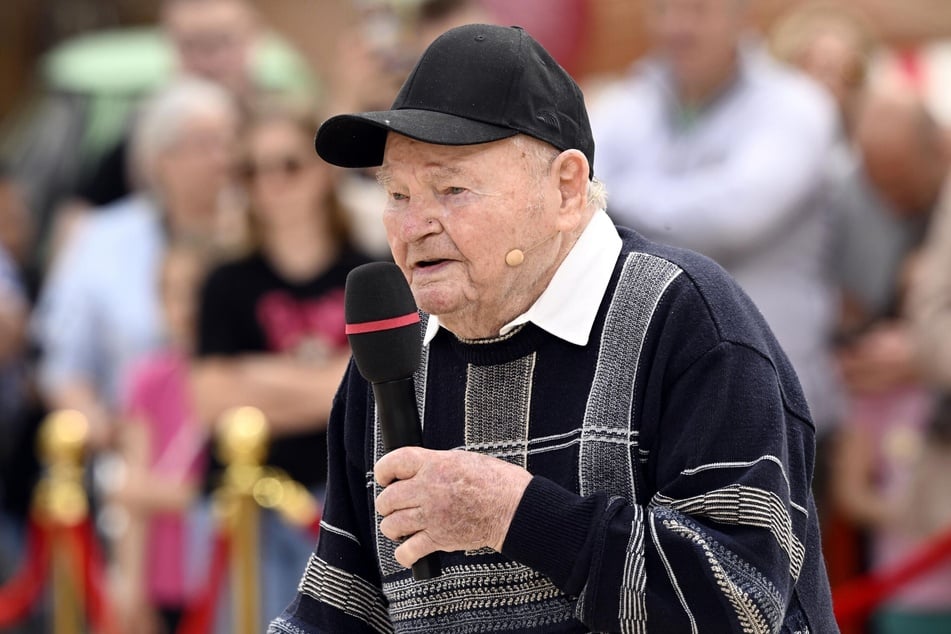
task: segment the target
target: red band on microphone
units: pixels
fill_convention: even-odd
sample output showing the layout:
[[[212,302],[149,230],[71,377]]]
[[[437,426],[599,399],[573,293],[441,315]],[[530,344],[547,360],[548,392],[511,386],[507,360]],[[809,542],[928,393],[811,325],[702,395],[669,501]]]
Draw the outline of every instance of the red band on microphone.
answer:
[[[420,322],[420,318],[418,312],[414,312],[405,315],[381,320],[351,324],[346,324],[345,331],[346,335],[371,333],[398,328]]]

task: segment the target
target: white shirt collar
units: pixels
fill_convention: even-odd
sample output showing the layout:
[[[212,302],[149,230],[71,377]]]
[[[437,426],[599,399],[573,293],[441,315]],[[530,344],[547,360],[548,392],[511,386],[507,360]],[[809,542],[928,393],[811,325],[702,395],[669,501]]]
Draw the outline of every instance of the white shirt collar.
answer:
[[[529,310],[503,326],[498,334],[505,335],[524,323],[531,322],[553,335],[573,344],[581,346],[586,345],[602,299],[610,282],[616,262],[621,250],[622,241],[615,227],[604,210],[596,212],[579,238],[557,270],[549,284]],[[430,314],[423,344],[428,345],[438,332],[440,324],[437,316]]]

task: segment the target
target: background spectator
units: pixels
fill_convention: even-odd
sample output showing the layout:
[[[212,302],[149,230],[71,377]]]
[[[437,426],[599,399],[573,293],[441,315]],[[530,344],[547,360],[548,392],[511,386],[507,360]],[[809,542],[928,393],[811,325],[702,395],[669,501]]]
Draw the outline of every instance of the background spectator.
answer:
[[[829,266],[832,224],[822,198],[825,179],[824,168],[838,131],[831,99],[804,77],[773,62],[755,41],[744,36],[747,27],[746,4],[725,0],[664,0],[651,4],[648,22],[654,41],[654,56],[637,66],[614,90],[607,90],[591,114],[598,149],[594,169],[610,190],[609,211],[618,223],[628,225],[657,240],[697,250],[720,262],[737,280],[761,310],[796,369],[821,438],[833,429],[840,415],[840,395],[829,344],[836,320],[835,292]]]
[[[27,206],[20,183],[16,181],[8,167],[0,164],[0,244],[15,264],[27,293],[31,299],[35,298],[38,285],[38,272],[33,265],[31,254],[34,238],[34,225],[30,210]]]
[[[838,251],[845,301],[839,358],[843,374],[852,392],[875,392],[914,380],[918,373],[901,307],[903,272],[912,254],[920,244],[933,209],[938,202],[948,167],[948,158],[936,124],[919,100],[911,95],[898,95],[876,91],[864,101],[857,123],[856,136],[868,185],[863,204],[850,207],[857,215],[844,218],[847,240]]]
[[[857,112],[855,134],[860,160],[861,186],[841,217],[844,232],[838,251],[843,298],[843,311],[838,344],[838,360],[848,393],[848,408],[833,462],[833,489],[837,509],[868,536],[868,547],[861,546],[863,540],[840,541],[839,550],[857,552],[861,566],[876,568],[898,564],[923,537],[906,531],[912,517],[926,511],[908,507],[908,500],[919,495],[921,481],[914,476],[934,407],[933,392],[922,380],[905,311],[909,280],[915,277],[917,253],[927,222],[940,194],[947,164],[938,128],[920,101],[912,95],[887,93],[878,88],[866,94]],[[934,598],[934,583],[945,584],[940,576],[917,579],[902,590],[892,607],[899,610],[877,625],[885,632],[914,631],[912,620],[901,621],[902,608],[942,607]]]
[[[909,293],[909,314],[911,318],[913,343],[917,358],[927,378],[945,390],[951,390],[951,340],[948,335],[951,331],[951,191],[946,186],[926,236],[917,267],[915,268]]]
[[[208,255],[203,248],[188,241],[168,245],[162,263],[159,282],[165,338],[164,346],[142,359],[130,372],[123,400],[123,423],[118,430],[119,444],[125,467],[122,482],[114,498],[126,511],[129,523],[116,545],[116,572],[113,599],[125,632],[174,634],[189,599],[194,598],[194,582],[208,559],[207,548],[188,548],[195,540],[186,528],[188,508],[196,498],[207,457],[205,448],[207,433],[194,414],[188,384],[189,357],[193,348],[198,292],[203,280]]]
[[[0,166],[0,436],[3,440],[0,444],[0,585],[19,568],[23,560],[25,537],[24,525],[38,469],[37,463],[33,453],[37,412],[38,408],[33,394],[27,326],[32,302],[22,271],[19,258],[23,256],[22,239],[29,230],[29,219],[17,184],[4,169]],[[10,633],[41,631],[43,624],[39,615],[35,614],[22,625],[23,629],[16,628]]]
[[[267,74],[268,67],[256,62],[263,34],[257,13],[248,0],[163,0],[161,7],[161,24],[174,52],[172,63],[180,75],[202,77],[225,88],[236,100],[241,109],[246,112],[260,99],[284,93],[285,98],[303,98],[311,86],[311,80],[303,73],[289,81],[286,77],[275,76],[274,70]],[[98,170],[78,186],[77,195],[82,201],[98,206],[110,203],[128,194],[131,186],[127,172],[127,142],[121,141],[106,155]]]
[[[140,102],[167,82],[185,73],[222,83],[242,104],[259,94],[280,94],[292,99],[311,99],[318,88],[309,67],[284,39],[261,23],[250,0],[164,0],[154,2],[161,15],[157,28],[121,28],[74,37],[59,44],[42,58],[38,71],[40,86],[35,105],[3,129],[3,152],[24,188],[29,206],[36,218],[38,248],[31,255],[36,265],[46,265],[47,245],[60,215],[112,203],[135,188],[128,175],[128,136],[133,115]]]
[[[23,237],[28,228],[28,220],[18,186],[0,166],[0,425],[4,429],[3,437],[9,440],[16,438],[23,422],[28,400],[27,373],[28,344],[27,327],[32,302],[20,262],[23,255]],[[6,463],[15,447],[14,443],[6,442],[0,450],[0,462]]]
[[[951,402],[945,397],[936,408],[931,391],[913,384],[865,395],[855,402],[842,432],[842,439],[835,464],[835,492],[838,506],[870,534],[869,564],[873,570],[885,570],[901,565],[923,544],[951,527],[951,504],[947,484],[951,475]],[[951,583],[951,563],[946,562],[901,586],[875,613],[874,626],[875,634],[937,634],[951,629],[951,602],[947,590]]]
[[[270,424],[271,439],[268,464],[281,469],[320,497],[326,480],[326,424],[332,400],[350,357],[344,329],[344,285],[348,271],[368,260],[352,249],[345,220],[335,194],[332,169],[318,159],[313,150],[314,118],[276,109],[256,117],[245,130],[240,172],[248,192],[257,247],[251,254],[212,271],[201,297],[198,357],[192,374],[195,402],[200,419],[211,424],[229,407],[249,405],[262,409]],[[313,538],[299,527],[286,525],[278,515],[265,511],[261,531],[263,562],[261,587],[264,594],[262,618],[275,618],[294,594],[302,564],[313,550]]]
[[[85,220],[60,256],[42,291],[34,323],[42,354],[39,367],[41,392],[50,408],[73,408],[84,412],[91,421],[94,441],[101,446],[108,441],[123,380],[131,364],[161,342],[160,312],[155,282],[164,245],[169,237],[215,242],[230,166],[238,115],[231,99],[219,86],[193,78],[176,83],[155,96],[144,109],[134,132],[133,158],[144,185],[140,193],[111,206]]]
[[[862,13],[844,5],[830,2],[806,2],[785,13],[773,26],[770,32],[770,48],[774,56],[801,69],[826,88],[836,101],[846,134],[850,136],[857,108],[873,57],[879,50],[879,42],[871,25]]]

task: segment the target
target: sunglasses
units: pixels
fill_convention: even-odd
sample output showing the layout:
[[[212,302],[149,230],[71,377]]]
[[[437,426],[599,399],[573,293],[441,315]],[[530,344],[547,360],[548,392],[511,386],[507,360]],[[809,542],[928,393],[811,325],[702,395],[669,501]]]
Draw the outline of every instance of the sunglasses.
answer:
[[[300,174],[303,169],[312,162],[297,156],[289,155],[258,162],[248,160],[241,163],[237,169],[238,176],[246,182],[252,182],[262,175],[269,174],[279,174],[284,177],[294,177]]]

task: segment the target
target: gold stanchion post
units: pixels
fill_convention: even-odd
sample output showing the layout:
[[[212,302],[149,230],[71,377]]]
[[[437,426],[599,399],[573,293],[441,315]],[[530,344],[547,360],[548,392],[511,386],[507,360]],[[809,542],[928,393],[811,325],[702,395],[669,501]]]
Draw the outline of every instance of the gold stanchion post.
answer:
[[[216,493],[218,509],[231,534],[231,584],[235,634],[255,634],[260,631],[259,564],[259,508],[254,499],[254,489],[263,472],[262,464],[267,452],[268,431],[266,419],[260,410],[250,407],[240,407],[229,411],[222,415],[219,425],[217,446],[220,458],[226,466],[221,487]]]
[[[255,501],[263,508],[272,509],[280,514],[285,521],[306,530],[310,529],[319,517],[320,509],[318,502],[306,487],[292,479],[284,471],[274,468],[265,468],[261,478],[255,484],[253,492]]]
[[[83,587],[71,560],[68,544],[58,537],[59,529],[76,527],[87,518],[88,504],[83,486],[83,458],[89,427],[86,417],[77,410],[60,410],[51,413],[43,422],[38,437],[38,450],[40,459],[45,468],[45,474],[35,489],[34,510],[41,524],[53,531],[52,554],[53,634],[81,634],[83,619]]]

